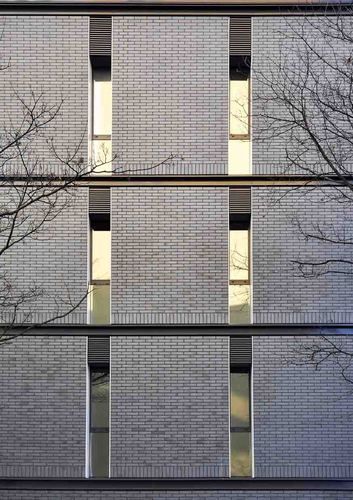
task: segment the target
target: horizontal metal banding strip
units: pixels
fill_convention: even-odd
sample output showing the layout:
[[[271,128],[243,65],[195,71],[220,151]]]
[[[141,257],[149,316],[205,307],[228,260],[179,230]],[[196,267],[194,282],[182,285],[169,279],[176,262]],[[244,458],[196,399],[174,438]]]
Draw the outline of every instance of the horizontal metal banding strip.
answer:
[[[127,491],[131,490],[138,491],[181,491],[198,490],[202,491],[213,490],[235,490],[239,491],[246,490],[279,490],[324,491],[328,490],[335,491],[353,491],[353,480],[349,479],[335,480],[323,479],[230,479],[153,479],[149,480],[141,479],[62,479],[0,479],[0,489],[23,490],[64,490],[68,491],[73,490],[114,490]]]

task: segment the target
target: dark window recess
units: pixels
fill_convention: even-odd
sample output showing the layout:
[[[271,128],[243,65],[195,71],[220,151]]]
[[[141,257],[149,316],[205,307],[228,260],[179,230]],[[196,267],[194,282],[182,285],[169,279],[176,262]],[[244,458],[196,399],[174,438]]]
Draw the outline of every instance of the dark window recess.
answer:
[[[89,461],[90,477],[104,478],[109,477],[109,388],[110,380],[108,367],[96,367],[90,366],[90,413],[89,420],[90,452]]]

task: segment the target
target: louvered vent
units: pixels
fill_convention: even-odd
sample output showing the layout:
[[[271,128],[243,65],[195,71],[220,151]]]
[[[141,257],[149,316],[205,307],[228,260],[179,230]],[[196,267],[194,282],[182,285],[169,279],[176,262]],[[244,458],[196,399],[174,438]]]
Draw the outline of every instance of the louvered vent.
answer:
[[[252,337],[230,337],[230,366],[246,366],[251,365],[252,361]]]
[[[251,17],[231,17],[230,20],[229,47],[229,56],[251,56]]]
[[[110,214],[110,188],[90,188],[89,193],[89,214]]]
[[[95,16],[91,16],[90,19],[90,56],[111,56],[111,49],[112,27],[112,17]]]
[[[231,188],[229,191],[229,212],[232,216],[232,214],[251,214],[251,188]]]
[[[106,365],[110,363],[110,337],[88,337],[88,364],[93,365]]]

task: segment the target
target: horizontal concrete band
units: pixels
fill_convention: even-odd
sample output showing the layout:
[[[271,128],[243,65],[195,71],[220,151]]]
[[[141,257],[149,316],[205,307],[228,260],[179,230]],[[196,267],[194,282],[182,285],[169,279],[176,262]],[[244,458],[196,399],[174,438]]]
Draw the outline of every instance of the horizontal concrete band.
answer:
[[[236,491],[249,490],[265,491],[274,490],[303,491],[353,491],[353,479],[331,480],[289,479],[225,479],[221,480],[215,479],[207,480],[178,480],[174,479],[170,480],[118,479],[108,479],[104,480],[92,479],[0,479],[0,490],[66,490],[88,490],[153,491],[187,491],[192,490],[197,491],[232,490]]]

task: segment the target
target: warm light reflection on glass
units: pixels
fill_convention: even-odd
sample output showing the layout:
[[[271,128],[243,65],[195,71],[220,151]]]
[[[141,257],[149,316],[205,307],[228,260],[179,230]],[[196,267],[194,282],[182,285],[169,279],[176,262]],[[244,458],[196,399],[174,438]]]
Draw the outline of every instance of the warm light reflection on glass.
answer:
[[[242,140],[230,139],[229,142],[228,157],[229,171],[229,175],[248,175],[251,173],[250,170],[250,140]]]
[[[94,167],[94,173],[102,175],[109,175],[112,170],[112,151],[111,140],[92,140],[92,150],[91,159]]]
[[[232,135],[245,135],[249,134],[249,127],[248,123],[249,117],[249,79],[239,80],[230,80],[230,128],[229,133]]]
[[[242,284],[244,285],[230,285],[229,288],[230,317],[230,324],[250,324],[250,285]]]
[[[249,230],[231,230],[229,236],[229,245],[230,267],[230,280],[249,280]]]
[[[249,374],[246,372],[231,372],[231,427],[235,427],[250,428],[250,412],[249,397],[250,391],[249,382]]]
[[[111,276],[111,231],[93,230],[91,232],[91,247],[92,263],[91,280],[110,280]]]
[[[112,127],[112,90],[110,70],[98,69],[93,70],[93,135],[111,135]]]

